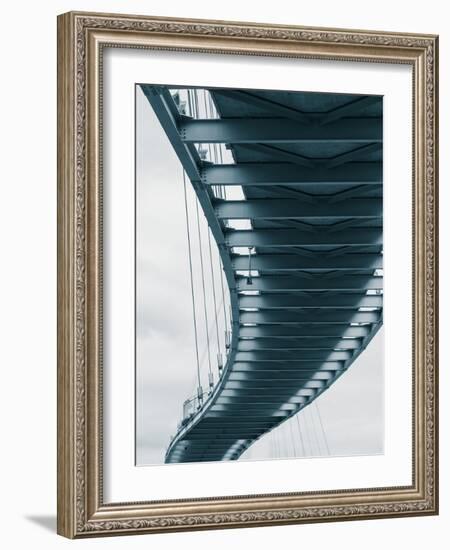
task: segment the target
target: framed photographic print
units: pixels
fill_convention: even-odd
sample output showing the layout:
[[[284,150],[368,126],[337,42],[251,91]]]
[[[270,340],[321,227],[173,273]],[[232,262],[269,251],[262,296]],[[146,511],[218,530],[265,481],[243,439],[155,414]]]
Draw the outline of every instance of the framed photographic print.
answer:
[[[437,36],[71,12],[58,17],[58,312],[58,533],[75,537],[437,514],[438,509],[437,454]]]

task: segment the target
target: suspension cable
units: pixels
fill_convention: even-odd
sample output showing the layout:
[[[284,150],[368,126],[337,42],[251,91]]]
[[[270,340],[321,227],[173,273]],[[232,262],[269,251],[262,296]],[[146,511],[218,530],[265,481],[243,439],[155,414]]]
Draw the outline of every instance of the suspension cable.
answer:
[[[193,97],[192,90],[190,89],[188,89],[188,94],[190,109],[190,116],[193,118],[195,118],[195,114],[193,102]]]
[[[304,411],[303,418],[305,426],[305,439],[307,442],[310,456],[314,454],[311,438],[310,429],[308,420],[306,412],[305,413]],[[306,411],[306,407],[305,410]]]
[[[299,413],[298,413],[294,416],[296,416],[299,434],[300,438],[301,448],[302,455],[304,456],[306,455],[304,442],[300,424],[299,415]]]
[[[285,429],[283,429],[280,434],[280,447],[281,457],[283,458],[287,456],[286,437]],[[285,428],[285,426],[282,427]]]
[[[269,432],[268,442],[269,444],[269,454],[270,458],[274,458],[274,453],[273,436],[273,431]]]
[[[309,412],[312,428],[313,437],[317,451],[319,455],[322,455],[322,451],[318,435],[315,424],[315,420],[312,407],[309,407]]]
[[[290,450],[290,443],[292,443],[292,440],[289,433],[289,428],[286,422],[284,423],[285,429],[285,447],[286,457],[290,457],[291,455],[289,448]]]
[[[274,437],[275,449],[276,457],[278,458],[280,457],[279,444],[278,438],[277,435],[276,430],[274,430]]]
[[[294,457],[297,456],[294,434],[293,432],[292,419],[291,419],[287,422],[289,422],[290,431],[292,447],[293,449],[293,455]]]
[[[198,357],[200,357],[200,369],[201,369],[205,359],[206,359],[207,350],[206,346],[203,350],[202,354]],[[212,320],[209,325],[208,334],[211,334],[213,330],[213,328],[214,320]],[[218,306],[217,312],[218,311],[219,311],[222,306],[222,305],[221,301]]]
[[[194,324],[195,344],[196,355],[197,369],[197,374],[198,388],[201,388],[200,369],[199,353],[198,344],[198,336],[196,316],[195,299],[194,288],[193,275],[192,254],[190,233],[189,220],[188,204],[187,199],[186,176],[184,169],[183,174],[184,196],[185,204],[186,222],[187,234],[189,257],[190,278],[191,282],[191,293],[192,299],[193,319]]]
[[[225,330],[228,330],[228,326],[226,309],[225,296],[224,286],[223,277],[223,270],[221,264],[220,267],[220,278],[221,282],[222,300],[223,305],[224,317]],[[220,261],[220,256],[219,258],[219,263]]]
[[[213,299],[215,319],[216,332],[218,352],[220,354],[221,350],[220,349],[220,343],[218,323],[217,307],[216,294],[215,279],[213,266],[212,255],[211,244],[210,231],[208,227],[208,243],[209,249],[210,265],[212,282],[213,294]]]
[[[193,93],[194,102],[195,110],[195,117],[196,119],[200,118],[199,115],[199,111],[198,94],[197,95],[198,90],[194,88]]]
[[[212,374],[211,360],[210,351],[210,345],[209,332],[208,327],[209,327],[207,310],[205,281],[204,270],[203,258],[202,243],[200,227],[200,219],[199,214],[198,199],[196,203],[197,224],[199,243],[200,257],[201,269],[202,281],[203,297],[204,309],[205,325],[207,341],[209,371],[210,374]]]
[[[322,419],[319,407],[317,401],[315,401],[316,408],[323,437],[324,440],[327,453],[327,455],[330,455],[330,450],[326,434],[322,421]]]

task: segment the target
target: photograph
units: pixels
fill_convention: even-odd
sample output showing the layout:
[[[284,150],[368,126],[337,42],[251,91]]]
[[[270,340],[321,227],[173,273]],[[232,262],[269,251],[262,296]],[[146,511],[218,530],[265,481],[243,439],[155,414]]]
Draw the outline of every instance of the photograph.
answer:
[[[135,89],[135,461],[138,466],[203,462],[382,455],[385,447],[383,293],[383,96],[312,91],[228,88],[137,83]]]

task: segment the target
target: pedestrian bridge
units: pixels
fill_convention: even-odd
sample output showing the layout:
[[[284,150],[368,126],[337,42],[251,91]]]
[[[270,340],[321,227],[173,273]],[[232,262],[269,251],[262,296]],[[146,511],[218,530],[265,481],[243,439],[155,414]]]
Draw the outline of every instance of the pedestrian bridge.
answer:
[[[220,255],[222,273],[229,295],[228,327],[226,331],[226,354],[218,356],[216,377],[210,370],[209,388],[202,387],[199,374],[196,394],[186,400],[182,419],[167,449],[165,461],[171,463],[224,460],[236,460],[252,443],[309,405],[341,376],[365,349],[382,324],[383,289],[382,98],[378,96],[252,90],[180,88],[142,84],[142,88],[184,169],[185,184],[192,186]]]

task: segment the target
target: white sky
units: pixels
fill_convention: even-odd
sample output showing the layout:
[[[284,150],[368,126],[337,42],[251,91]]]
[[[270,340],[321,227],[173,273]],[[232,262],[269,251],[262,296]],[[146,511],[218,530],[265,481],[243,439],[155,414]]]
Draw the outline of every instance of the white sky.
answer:
[[[182,171],[181,165],[144,94],[136,88],[136,290],[136,457],[138,465],[162,463],[169,441],[181,419],[183,402],[196,392],[197,382],[191,293]],[[383,373],[384,341],[382,328],[361,356],[316,402],[288,421],[259,440],[242,455],[242,459],[254,459],[327,454],[327,445],[331,455],[379,454],[383,452],[384,430],[383,399],[384,378]],[[189,216],[193,247],[194,285],[196,296],[200,346],[202,387],[207,390],[208,365],[205,324],[200,292],[201,282],[194,194],[187,179]],[[214,377],[217,381],[217,336],[212,318],[213,306],[209,262],[205,267],[210,333],[211,360]],[[212,238],[214,278],[218,297],[219,266],[215,244]],[[207,257],[207,226],[200,209],[201,228],[204,251]],[[223,310],[218,306],[220,346],[223,354]]]

